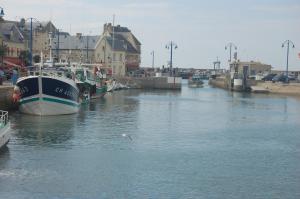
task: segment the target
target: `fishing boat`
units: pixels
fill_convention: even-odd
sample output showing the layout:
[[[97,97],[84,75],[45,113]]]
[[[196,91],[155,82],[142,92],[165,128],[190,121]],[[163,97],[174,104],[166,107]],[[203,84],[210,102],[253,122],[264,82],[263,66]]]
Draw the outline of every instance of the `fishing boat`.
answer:
[[[200,75],[196,74],[195,74],[190,78],[189,78],[188,82],[188,86],[193,88],[196,87],[201,87],[203,84],[203,82]]]
[[[41,63],[34,67],[30,67],[28,72],[28,76],[23,77],[19,78],[16,84],[14,91],[17,95],[13,94],[19,98],[15,101],[19,101],[19,108],[20,112],[28,114],[44,116],[42,115],[55,115],[72,114],[78,112],[79,108],[79,90],[75,82],[74,77],[69,69],[62,67],[58,67],[54,66],[52,61],[51,50],[50,51],[50,59],[44,63],[42,57],[43,59],[43,55],[41,52]]]
[[[75,82],[74,74],[68,69],[64,67],[56,66],[53,63],[52,54],[51,37],[52,33],[50,31],[49,36],[50,43],[49,48],[49,58],[44,64],[43,59],[43,55],[41,52],[41,62],[37,66],[30,68],[28,76],[19,78],[16,84],[15,90],[18,94],[19,108],[20,112],[28,114],[39,115],[55,115],[72,114],[78,112],[79,108],[79,90]]]
[[[50,68],[44,68],[40,70],[31,70],[29,76],[19,78],[16,84],[15,91],[19,93],[19,108],[20,112],[28,114],[39,115],[53,115],[72,114],[78,112],[79,108],[79,91],[75,82],[68,71],[58,68],[52,67]]]
[[[8,112],[6,111],[0,110],[0,149],[7,145],[8,141],[9,143],[10,133],[10,123],[8,119]]]
[[[95,66],[93,70],[89,67],[86,67],[81,65],[77,65],[77,66],[73,65],[72,70],[75,75],[76,83],[79,89],[83,96],[81,97],[85,100],[93,99],[102,97],[106,94],[107,90],[107,87],[104,76],[105,76],[101,71],[100,69]]]

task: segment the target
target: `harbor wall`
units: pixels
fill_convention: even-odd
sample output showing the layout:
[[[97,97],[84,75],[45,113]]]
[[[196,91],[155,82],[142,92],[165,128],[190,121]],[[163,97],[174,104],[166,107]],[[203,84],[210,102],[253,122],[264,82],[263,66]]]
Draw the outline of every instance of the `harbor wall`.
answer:
[[[13,86],[0,86],[0,109],[3,110],[10,110],[15,109],[17,108],[16,104],[14,104],[12,100],[13,90]]]
[[[292,95],[296,95],[300,96],[300,83],[291,83],[287,84],[278,82],[275,83],[271,82],[257,82],[257,86],[261,87],[269,91],[269,93],[279,94]]]
[[[299,95],[300,97],[300,83],[291,83],[287,84],[279,82],[274,82],[276,83],[270,82],[259,81],[251,80],[247,80],[247,85],[250,86],[255,86],[260,87],[264,89],[270,93],[278,94],[291,95]],[[223,76],[222,77],[218,77],[214,79],[210,79],[209,82],[210,85],[220,88],[224,89],[231,90],[230,83],[230,78]]]
[[[174,90],[172,89],[178,90],[176,89],[181,89],[181,77],[118,77],[120,78],[115,78],[117,81],[131,88],[140,89],[167,89]]]
[[[217,77],[214,79],[209,79],[209,84],[215,87],[216,87],[224,89],[229,89],[231,88],[230,83],[230,78],[229,78],[226,76],[219,76],[221,77]]]

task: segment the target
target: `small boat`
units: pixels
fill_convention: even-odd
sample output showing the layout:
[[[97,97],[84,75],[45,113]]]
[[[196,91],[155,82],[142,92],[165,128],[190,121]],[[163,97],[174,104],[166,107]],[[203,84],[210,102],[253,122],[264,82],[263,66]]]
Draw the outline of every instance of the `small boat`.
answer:
[[[6,111],[0,110],[0,149],[7,145],[8,141],[9,143],[10,135],[10,123],[8,119],[8,112]]]
[[[203,85],[203,82],[200,75],[196,74],[194,74],[188,81],[188,86],[193,88],[200,87]]]

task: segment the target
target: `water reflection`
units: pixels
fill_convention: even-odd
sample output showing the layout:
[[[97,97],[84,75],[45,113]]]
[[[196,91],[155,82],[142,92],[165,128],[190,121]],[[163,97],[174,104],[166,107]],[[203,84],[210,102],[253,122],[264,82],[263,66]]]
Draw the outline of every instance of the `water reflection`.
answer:
[[[15,113],[12,120],[12,129],[14,130],[14,134],[16,138],[15,140],[17,144],[34,145],[48,145],[46,146],[54,145],[58,145],[62,144],[72,138],[74,129],[77,119],[77,115],[72,115],[50,116],[44,116],[44,117],[28,115],[23,114]]]
[[[5,169],[9,162],[10,158],[10,152],[8,147],[7,146],[3,147],[0,149],[0,182],[1,180],[2,175],[5,175],[1,172],[4,168]]]

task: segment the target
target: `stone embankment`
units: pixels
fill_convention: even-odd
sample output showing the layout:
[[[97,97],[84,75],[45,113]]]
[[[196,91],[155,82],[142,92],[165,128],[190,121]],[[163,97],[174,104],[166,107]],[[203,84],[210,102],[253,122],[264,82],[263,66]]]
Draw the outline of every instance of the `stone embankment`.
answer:
[[[269,93],[279,94],[290,95],[296,95],[300,96],[300,83],[291,83],[287,84],[278,82],[273,83],[273,82],[256,81],[252,80],[252,81],[248,83],[252,86],[256,86],[257,88],[261,88]],[[209,84],[216,87],[230,90],[230,85],[229,78],[227,78],[224,76],[220,77],[215,78],[217,79],[211,79],[209,80]]]
[[[221,88],[223,89],[227,89],[229,90],[231,88],[229,78],[228,78],[224,76],[219,76],[221,77],[216,77],[215,79],[211,79],[209,80],[209,84],[215,87]]]
[[[172,89],[178,90],[176,89],[181,89],[181,78],[179,77],[119,77],[114,79],[116,79],[116,80],[124,85],[128,86],[129,88],[140,89],[167,89],[174,90]]]
[[[277,83],[267,82],[258,82],[257,85],[269,91],[269,93],[279,94],[290,95],[296,95],[300,96],[300,83],[290,83],[288,84],[276,82]]]
[[[12,99],[13,93],[13,86],[9,85],[4,85],[0,86],[0,109],[3,110],[8,110],[17,109],[16,104],[14,104]]]

